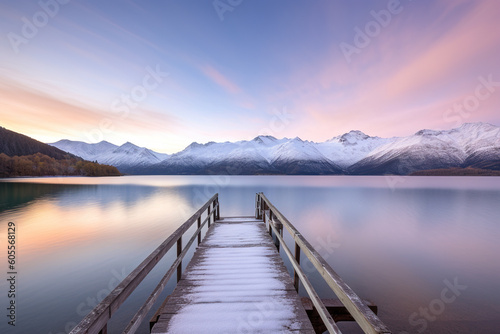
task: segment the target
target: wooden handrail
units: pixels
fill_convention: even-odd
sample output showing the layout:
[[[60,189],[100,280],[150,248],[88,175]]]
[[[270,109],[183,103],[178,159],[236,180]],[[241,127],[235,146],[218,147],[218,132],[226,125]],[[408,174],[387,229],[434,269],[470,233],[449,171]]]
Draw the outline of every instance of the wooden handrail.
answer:
[[[256,218],[265,220],[266,215],[265,211],[269,210],[270,216],[269,223],[272,227],[281,243],[285,246],[282,238],[273,226],[274,215],[279,222],[285,226],[293,238],[296,244],[304,253],[349,312],[365,333],[391,333],[389,329],[381,321],[340,277],[312,246],[288,220],[267,198],[263,193],[257,193],[256,198]],[[307,291],[313,286],[306,287],[306,284],[310,284],[302,278],[303,272],[296,267],[297,262],[288,249],[287,255],[294,266],[295,274],[300,278]],[[328,330],[333,334],[338,332]],[[320,308],[315,305],[319,312]],[[326,327],[329,324],[325,323]]]
[[[295,259],[290,250],[284,241],[278,230],[271,221],[269,225],[276,235],[281,244],[283,249],[289,258],[294,268],[296,274],[299,278],[303,284],[311,300],[328,330],[330,334],[331,333],[339,334],[341,333],[330,314],[312,286],[310,282],[300,266],[299,262]]]
[[[174,273],[176,268],[181,268],[182,259],[184,258],[193,243],[197,238],[202,229],[209,220],[210,216],[219,205],[218,203],[214,204],[215,206],[211,213],[207,216],[201,225],[194,233],[193,235],[167,272],[156,287],[143,305],[139,310],[134,316],[122,334],[132,334],[136,331],[155,302],[160,295],[164,288],[167,283]]]
[[[125,301],[128,297],[156,265],[171,248],[180,240],[182,236],[201,216],[208,207],[207,217],[202,226],[198,228],[188,244],[182,252],[178,256],[164,278],[170,273],[170,277],[176,269],[180,267],[181,261],[192,243],[201,232],[201,228],[204,226],[205,222],[209,221],[212,214],[215,222],[216,217],[220,217],[220,209],[218,199],[218,194],[215,194],[194,214],[175,231],[142,262],[105,298],[69,333],[72,334],[90,334],[105,333],[107,330],[107,324],[112,316]],[[161,291],[156,291],[156,287],[151,296],[141,308],[138,313],[144,312],[144,309],[149,307],[148,312],[153,304],[152,299],[156,300]],[[127,327],[131,327],[129,333],[133,333],[139,325],[138,320],[143,320],[134,316],[135,322]],[[162,285],[163,278],[158,286],[163,290],[165,284]],[[210,211],[210,205],[214,207]]]

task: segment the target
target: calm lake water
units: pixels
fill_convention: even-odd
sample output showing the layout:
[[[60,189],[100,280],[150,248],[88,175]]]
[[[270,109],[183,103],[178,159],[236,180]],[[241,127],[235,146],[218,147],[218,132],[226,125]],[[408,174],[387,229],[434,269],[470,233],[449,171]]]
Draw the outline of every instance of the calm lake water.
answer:
[[[7,324],[7,281],[2,279],[0,305],[3,313],[0,333],[67,333],[117,284],[215,192],[220,193],[221,216],[254,215],[255,193],[262,191],[302,233],[360,297],[378,305],[380,317],[394,333],[500,333],[500,177],[415,177],[281,176],[128,176],[116,178],[45,178],[0,180],[1,267],[5,278],[8,270],[6,248],[8,222],[15,222],[17,241],[17,319],[15,328]],[[169,252],[159,266],[122,307],[110,325],[109,333],[121,333],[126,321],[139,307],[172,262],[173,254]],[[333,297],[306,261],[303,266],[323,298]],[[345,333],[358,333],[354,326],[342,325]],[[175,284],[171,280],[160,300],[173,290]],[[146,322],[140,332],[148,333]]]

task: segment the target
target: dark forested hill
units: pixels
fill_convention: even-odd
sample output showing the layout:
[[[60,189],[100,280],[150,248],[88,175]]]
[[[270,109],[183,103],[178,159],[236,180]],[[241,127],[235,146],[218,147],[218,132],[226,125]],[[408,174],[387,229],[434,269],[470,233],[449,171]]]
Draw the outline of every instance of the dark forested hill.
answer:
[[[24,135],[0,127],[0,177],[31,176],[71,175],[92,176],[116,176],[121,174],[116,167],[112,166],[99,164],[95,162],[86,161],[81,158],[46,144],[42,143]]]
[[[409,175],[414,176],[500,176],[500,171],[496,170],[475,168],[468,167],[466,168],[450,168],[438,169],[426,170],[414,172]]]
[[[23,156],[41,153],[55,159],[64,159],[75,156],[54,147],[38,141],[27,136],[6,129],[0,126],[0,153],[4,153],[8,156]]]

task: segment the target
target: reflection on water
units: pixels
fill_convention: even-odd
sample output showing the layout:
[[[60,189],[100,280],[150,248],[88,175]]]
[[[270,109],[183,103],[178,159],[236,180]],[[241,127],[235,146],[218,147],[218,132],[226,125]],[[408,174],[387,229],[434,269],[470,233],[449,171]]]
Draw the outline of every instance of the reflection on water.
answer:
[[[395,185],[383,177],[241,177],[142,176],[114,178],[49,178],[0,181],[0,239],[6,240],[6,223],[13,220],[18,228],[18,269],[19,273],[18,322],[14,331],[3,321],[0,325],[0,333],[65,333],[156,247],[215,192],[220,192],[221,212],[223,216],[254,214],[254,193],[261,191],[283,212],[354,290],[363,298],[371,300],[379,306],[379,315],[396,334],[400,331],[439,333],[497,333],[500,326],[500,266],[498,262],[500,229],[500,178],[403,178]],[[166,270],[165,262],[122,307],[109,332],[121,332],[123,323],[138,307]],[[448,281],[467,287],[450,303],[438,302]],[[304,265],[321,296],[330,297],[329,292],[305,261]],[[6,253],[1,251],[0,261],[6,264]],[[165,294],[175,286],[170,283]]]

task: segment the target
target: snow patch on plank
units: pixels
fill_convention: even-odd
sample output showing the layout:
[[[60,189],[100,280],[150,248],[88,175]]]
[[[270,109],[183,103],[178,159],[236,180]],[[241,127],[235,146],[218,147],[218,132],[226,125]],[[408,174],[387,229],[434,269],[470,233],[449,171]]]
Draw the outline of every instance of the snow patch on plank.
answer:
[[[289,291],[283,277],[283,273],[276,266],[278,256],[270,239],[263,238],[265,230],[255,222],[249,223],[242,222],[232,224],[220,223],[215,225],[198,250],[200,254],[195,265],[186,272],[178,287],[184,289],[177,301],[180,307],[171,317],[168,323],[167,333],[278,333],[283,333],[301,329],[301,323],[297,321],[294,302],[289,297]]]

